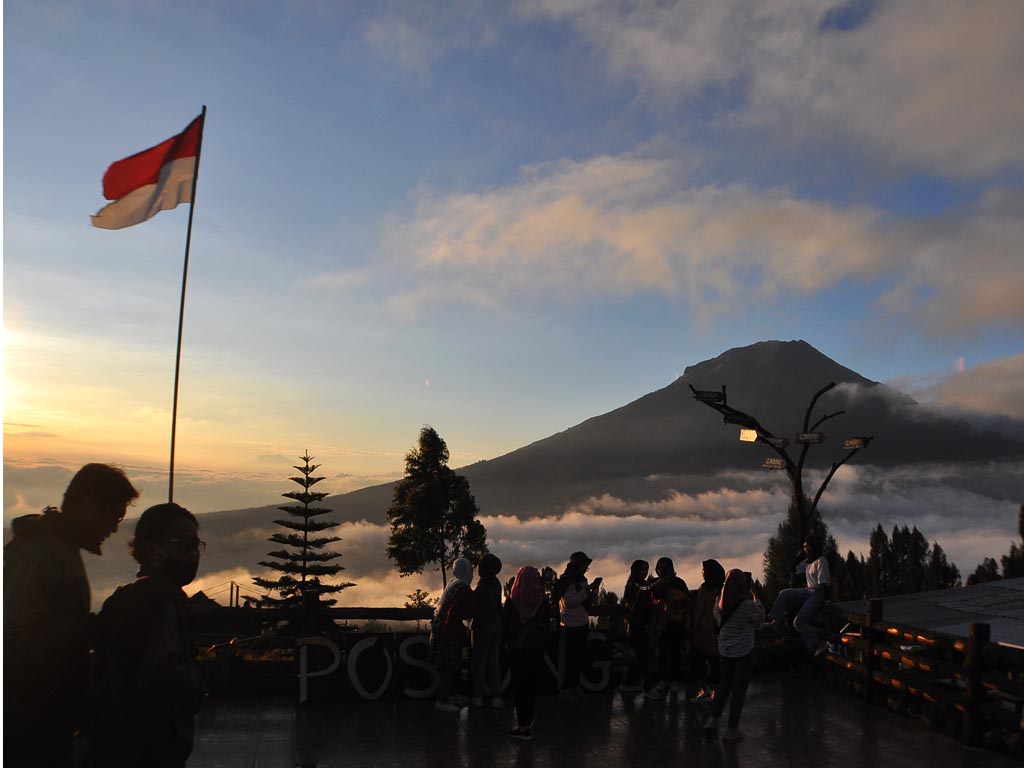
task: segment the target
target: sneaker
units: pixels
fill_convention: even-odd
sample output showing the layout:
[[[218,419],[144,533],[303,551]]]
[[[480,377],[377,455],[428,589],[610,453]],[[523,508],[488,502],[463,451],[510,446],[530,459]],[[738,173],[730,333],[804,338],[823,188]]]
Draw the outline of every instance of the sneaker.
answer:
[[[484,702],[483,698],[478,696],[474,696],[470,702],[471,706],[480,707],[484,706]]]
[[[648,690],[644,694],[645,699],[657,701],[663,699],[665,695],[665,688],[660,684]]]
[[[712,715],[706,721],[703,727],[703,731],[711,733],[717,733],[718,729],[718,719]]]
[[[744,736],[738,728],[727,728],[722,737],[723,741],[739,742],[743,740]]]
[[[558,695],[562,699],[570,701],[577,701],[581,698],[576,688],[568,688],[560,691]]]
[[[501,708],[503,705],[503,699],[499,696],[495,696],[490,699],[490,706],[493,708]]]
[[[506,733],[508,738],[518,741],[532,741],[532,732],[531,728],[518,727]]]
[[[706,689],[702,689],[694,696],[689,699],[689,702],[695,704],[706,704],[712,702],[712,694]]]
[[[460,707],[450,701],[436,700],[434,706],[435,710],[445,712],[460,712]]]
[[[457,694],[452,696],[451,701],[455,704],[460,706],[464,706],[468,704],[470,700],[467,696]]]
[[[680,684],[676,681],[672,681],[670,688],[670,692],[673,694],[678,694],[680,691]]]
[[[643,687],[641,683],[628,683],[620,685],[619,689],[621,693],[638,693],[643,691]]]

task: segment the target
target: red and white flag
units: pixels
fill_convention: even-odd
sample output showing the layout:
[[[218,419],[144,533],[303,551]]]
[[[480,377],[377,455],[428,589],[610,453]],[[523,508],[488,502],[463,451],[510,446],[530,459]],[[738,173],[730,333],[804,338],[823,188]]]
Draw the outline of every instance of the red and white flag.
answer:
[[[105,198],[113,201],[90,218],[94,227],[107,229],[120,229],[146,221],[162,210],[169,210],[192,200],[192,189],[204,118],[200,115],[191,122],[183,132],[153,147],[113,163],[103,175],[103,193]]]

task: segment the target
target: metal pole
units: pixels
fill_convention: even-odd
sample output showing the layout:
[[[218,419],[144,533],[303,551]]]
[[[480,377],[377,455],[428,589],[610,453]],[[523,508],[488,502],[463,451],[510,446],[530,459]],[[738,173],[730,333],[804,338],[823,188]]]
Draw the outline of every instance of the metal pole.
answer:
[[[169,477],[168,502],[173,502],[173,494],[177,412],[179,384],[183,323],[192,226],[202,144],[207,107],[203,105],[201,115],[199,136],[197,145],[191,193],[185,251],[178,325],[173,394],[170,452]]]

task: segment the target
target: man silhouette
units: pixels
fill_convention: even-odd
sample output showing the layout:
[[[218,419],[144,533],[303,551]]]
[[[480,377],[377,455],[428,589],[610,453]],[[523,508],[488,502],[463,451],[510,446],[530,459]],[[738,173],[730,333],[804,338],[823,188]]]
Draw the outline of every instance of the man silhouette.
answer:
[[[87,702],[92,618],[90,613],[91,593],[80,549],[100,555],[100,546],[117,528],[131,502],[140,495],[121,470],[107,465],[92,463],[80,468],[67,487],[60,509],[48,507],[40,514],[27,515],[12,520],[12,539],[4,549],[4,755],[11,765],[70,766],[73,735],[83,720]]]

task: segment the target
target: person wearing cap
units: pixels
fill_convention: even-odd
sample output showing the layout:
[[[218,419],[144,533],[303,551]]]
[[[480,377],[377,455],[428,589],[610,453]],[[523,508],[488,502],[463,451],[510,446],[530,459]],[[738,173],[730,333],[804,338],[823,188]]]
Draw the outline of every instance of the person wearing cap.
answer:
[[[471,668],[473,687],[472,706],[483,706],[486,699],[494,709],[502,706],[499,655],[501,643],[502,611],[502,588],[497,576],[502,567],[501,560],[491,553],[483,555],[478,565],[479,580],[473,592],[472,644]]]
[[[585,575],[592,561],[583,551],[577,551],[572,554],[566,567],[556,583],[555,593],[559,601],[559,614],[564,642],[565,672],[559,696],[569,700],[578,700],[586,694],[580,686],[580,675],[585,652],[589,628],[589,609],[596,602],[601,581],[600,577],[589,583]]]
[[[129,505],[140,495],[120,469],[104,464],[87,464],[74,475],[66,489],[60,508],[46,507],[41,514],[24,515],[11,521],[12,539],[4,548],[4,751],[10,765],[71,766],[73,738],[87,718],[89,651],[92,641],[91,592],[80,549],[100,556],[102,543],[117,529]]]
[[[771,619],[766,625],[777,633],[782,629],[786,615],[793,615],[793,627],[799,634],[808,650],[816,656],[825,654],[826,646],[820,639],[810,621],[826,602],[830,579],[828,561],[823,555],[821,536],[811,535],[804,540],[801,551],[794,563],[794,573],[804,575],[807,587],[794,587],[780,591],[769,613]]]

